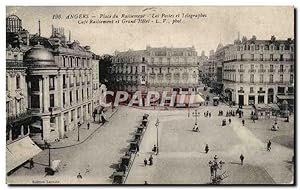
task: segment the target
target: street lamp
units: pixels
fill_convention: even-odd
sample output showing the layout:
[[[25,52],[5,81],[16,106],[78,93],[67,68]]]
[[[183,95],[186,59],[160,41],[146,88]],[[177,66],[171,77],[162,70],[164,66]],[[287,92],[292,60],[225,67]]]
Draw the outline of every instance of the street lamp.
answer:
[[[45,144],[48,149],[48,165],[50,168],[51,160],[51,150],[50,152],[51,148],[49,147],[51,147],[50,143],[48,143],[45,139],[44,142]]]
[[[213,161],[209,161],[209,165],[211,174],[211,183],[214,184],[220,184],[220,183],[226,176],[223,178],[222,177],[223,173],[222,175],[218,175],[218,170],[222,170],[223,163],[224,164],[226,163],[222,161],[218,162],[218,159],[216,154]]]
[[[80,135],[79,131],[81,124],[82,123],[78,122],[78,141],[80,141]]]
[[[191,114],[195,117],[195,125],[197,125],[197,119],[200,115],[200,111],[199,113],[197,109]]]
[[[157,131],[157,150],[156,155],[158,155],[159,151],[158,138],[158,130],[159,122],[160,124],[158,117],[157,120],[155,124]]]

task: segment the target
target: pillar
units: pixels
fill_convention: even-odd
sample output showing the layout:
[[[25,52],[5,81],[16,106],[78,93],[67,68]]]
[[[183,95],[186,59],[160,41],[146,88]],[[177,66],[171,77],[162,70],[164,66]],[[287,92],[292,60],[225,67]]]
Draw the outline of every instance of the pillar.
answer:
[[[266,92],[264,95],[264,103],[267,104],[268,104],[268,95]],[[267,92],[267,90],[265,91]]]
[[[42,118],[43,134],[43,140],[48,141],[50,140],[50,116],[43,116]]]
[[[44,112],[43,111],[43,82],[42,78],[39,78],[39,95],[40,107],[40,111]]]
[[[258,104],[258,95],[255,95],[255,104]]]

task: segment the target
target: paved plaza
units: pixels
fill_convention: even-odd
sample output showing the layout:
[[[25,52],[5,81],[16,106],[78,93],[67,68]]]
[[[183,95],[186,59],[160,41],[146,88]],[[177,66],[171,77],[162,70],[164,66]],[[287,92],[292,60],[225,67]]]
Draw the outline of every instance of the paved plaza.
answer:
[[[44,168],[48,163],[48,149],[42,152],[34,158],[35,167],[31,170],[23,166],[7,178],[7,183],[49,183],[73,183],[112,184],[111,176],[120,159],[128,148],[129,143],[143,114],[146,113],[150,114],[148,128],[141,143],[140,148],[125,183],[130,184],[142,184],[146,181],[150,184],[208,184],[210,180],[210,171],[208,163],[216,154],[220,160],[225,162],[221,171],[229,175],[222,183],[227,184],[258,184],[291,183],[293,174],[291,159],[294,154],[293,150],[294,120],[291,116],[289,124],[278,118],[280,130],[275,132],[270,129],[275,120],[271,119],[261,119],[253,123],[250,119],[251,109],[244,109],[245,126],[242,126],[241,118],[231,117],[232,123],[226,126],[221,126],[223,118],[228,121],[229,117],[218,116],[219,109],[225,111],[235,109],[223,104],[218,106],[202,106],[197,109],[200,114],[198,121],[200,132],[192,132],[195,121],[193,115],[194,109],[174,109],[164,110],[142,109],[123,106],[118,107],[117,111],[106,124],[100,127],[98,123],[93,123],[90,130],[94,130],[91,135],[86,135],[87,140],[80,144],[66,148],[51,150],[51,159],[61,160],[59,171],[53,176],[45,176]],[[159,142],[159,154],[154,156],[154,165],[144,167],[143,160],[151,155],[153,146],[157,140],[157,131],[155,124],[158,118],[160,123],[158,128]],[[272,143],[272,148],[270,152],[266,151],[266,144],[270,139]],[[245,157],[244,165],[241,165],[239,157],[242,153]],[[212,118],[204,117],[203,113],[207,111],[211,112]],[[207,155],[204,150],[206,144],[209,144],[209,151]],[[78,173],[82,175],[82,180],[76,177]],[[75,135],[73,141],[76,141]]]

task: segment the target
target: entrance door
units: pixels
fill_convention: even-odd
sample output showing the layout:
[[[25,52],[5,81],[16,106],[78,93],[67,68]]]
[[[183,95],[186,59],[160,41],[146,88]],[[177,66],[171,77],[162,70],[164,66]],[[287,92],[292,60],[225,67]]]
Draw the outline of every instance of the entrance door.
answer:
[[[239,95],[239,105],[244,105],[244,95]]]

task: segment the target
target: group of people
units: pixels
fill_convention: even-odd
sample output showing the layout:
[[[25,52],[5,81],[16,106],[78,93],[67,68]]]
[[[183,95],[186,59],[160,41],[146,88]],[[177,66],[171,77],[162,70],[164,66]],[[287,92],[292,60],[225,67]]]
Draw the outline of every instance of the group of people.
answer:
[[[207,111],[205,112],[204,113],[204,117],[211,117],[211,112]]]
[[[199,129],[196,122],[195,125],[192,130],[194,132],[199,132]]]
[[[153,158],[152,153],[148,159],[147,161],[146,157],[144,160],[144,166],[146,167],[148,165],[148,161],[149,161],[149,165],[152,166],[153,164]]]

